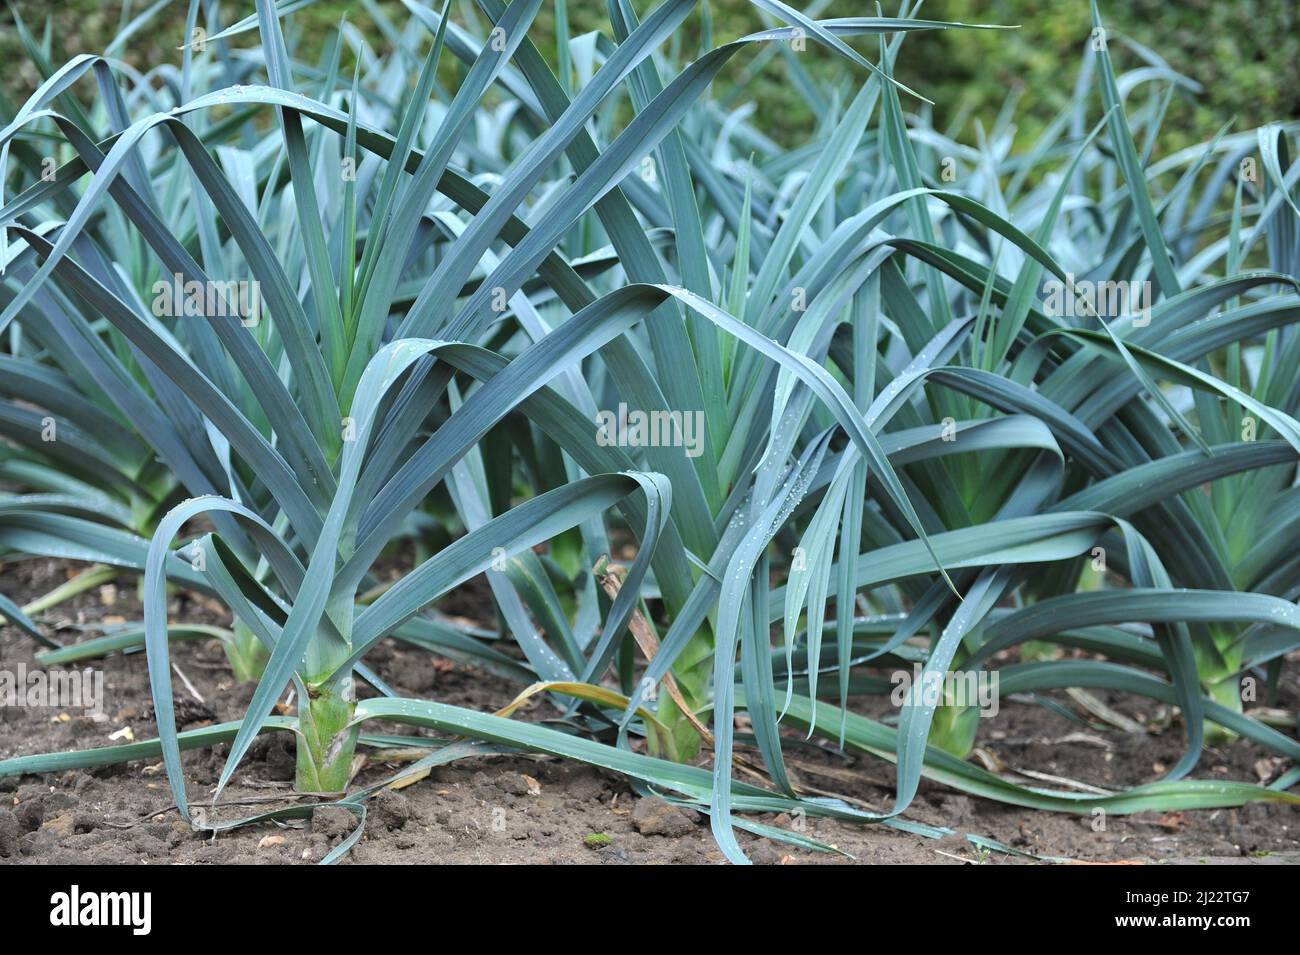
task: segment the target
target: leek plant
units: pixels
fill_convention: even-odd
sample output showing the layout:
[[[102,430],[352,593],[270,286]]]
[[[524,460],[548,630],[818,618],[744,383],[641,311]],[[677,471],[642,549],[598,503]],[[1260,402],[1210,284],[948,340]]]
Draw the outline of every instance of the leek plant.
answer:
[[[727,858],[744,861],[734,827],[818,847],[749,815],[794,809],[938,834],[902,818],[923,776],[989,798],[1043,809],[1118,812],[1300,800],[1284,788],[1192,779],[1209,724],[1296,759],[1300,743],[1242,713],[1239,677],[1276,670],[1300,641],[1300,576],[1287,545],[1297,501],[1297,215],[1287,127],[1220,135],[1204,147],[1152,161],[1166,101],[1189,82],[1144,48],[1142,69],[1118,76],[1097,10],[1073,102],[1039,142],[1017,153],[1010,110],[970,146],[930,125],[924,99],[892,75],[910,32],[974,27],[899,15],[818,20],[777,0],[752,0],[764,30],[716,45],[700,0],[608,1],[608,30],[571,38],[558,0],[557,35],[538,46],[538,0],[403,5],[401,22],[368,5],[387,54],[346,21],[311,62],[292,44],[291,7],[258,0],[255,14],[224,26],[215,3],[191,2],[181,62],[138,75],[107,53],[52,66],[48,47],[19,26],[44,82],[0,131],[4,409],[20,446],[2,476],[21,492],[0,501],[0,544],[7,552],[85,559],[143,574],[145,644],[160,738],[147,744],[0,760],[0,773],[45,771],[162,754],[178,807],[190,819],[181,751],[229,740],[218,798],[259,732],[292,731],[301,792],[348,793],[359,749],[393,744],[361,731],[374,718],[436,729],[462,741],[432,745],[423,767],[503,746],[589,761],[707,812]],[[1181,708],[1188,745],[1167,779],[1106,797],[1025,787],[965,762],[979,719],[968,703],[909,694],[894,726],[854,713],[853,697],[889,689],[870,669],[978,670],[1032,640],[1092,654],[1000,666],[1001,694],[1087,689],[1132,693]],[[165,596],[168,582],[218,596],[267,655],[241,721],[181,734],[174,723]],[[388,636],[504,674],[564,708],[571,732],[395,694],[364,660]],[[787,770],[783,752],[792,729],[898,763],[897,798],[879,814],[802,792]],[[710,100],[710,81],[734,58],[779,62],[822,119],[805,148],[779,149],[749,113]],[[479,573],[492,585],[497,631],[455,626],[428,608]],[[430,553],[390,587],[377,587],[371,570],[407,539]],[[767,778],[761,786],[732,778],[740,712]],[[685,65],[662,48],[697,13],[704,47]],[[842,59],[844,83],[819,85],[800,60],[810,54]],[[35,446],[33,415],[63,427],[58,449]],[[35,637],[40,628],[7,601],[0,609]],[[360,818],[373,785],[342,797]],[[289,686],[296,715],[272,715]],[[606,556],[629,564],[611,587]]]

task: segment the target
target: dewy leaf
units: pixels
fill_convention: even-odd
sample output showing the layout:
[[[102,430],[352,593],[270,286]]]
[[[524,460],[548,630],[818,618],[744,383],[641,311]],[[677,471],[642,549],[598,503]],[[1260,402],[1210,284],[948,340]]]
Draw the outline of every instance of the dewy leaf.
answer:
[[[1145,173],[1135,147],[1110,58],[1107,31],[1102,22],[1096,0],[1091,0],[1093,27],[1092,42],[1098,64],[1097,73],[1101,89],[1102,100],[1112,132],[1112,142],[1135,208],[1160,289],[1166,297],[1178,294],[1182,289],[1177,279],[1167,245],[1148,192]]]
[[[292,573],[296,560],[271,528],[256,513],[236,502],[212,497],[188,500],[169,511],[151,540],[145,566],[144,601],[145,644],[148,651],[150,683],[156,721],[168,778],[182,818],[189,820],[188,800],[180,754],[171,689],[171,669],[167,624],[166,563],[172,556],[170,548],[172,538],[191,517],[205,513],[225,511],[245,518],[267,555],[287,575]],[[197,564],[202,561],[202,553],[188,555]],[[240,728],[251,725],[246,716]]]

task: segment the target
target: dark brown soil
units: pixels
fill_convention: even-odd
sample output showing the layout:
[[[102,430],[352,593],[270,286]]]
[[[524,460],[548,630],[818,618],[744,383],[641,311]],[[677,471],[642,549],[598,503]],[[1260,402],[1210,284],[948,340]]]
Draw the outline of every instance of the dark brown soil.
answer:
[[[373,800],[365,835],[344,861],[364,863],[721,863],[705,819],[640,800],[617,775],[547,757],[496,756],[467,760],[436,770],[425,780]],[[967,833],[992,838],[1027,853],[1087,861],[1183,861],[1274,862],[1300,859],[1300,817],[1293,808],[1274,805],[1109,818],[1099,833],[1091,816],[1038,812],[975,799],[925,781],[906,818],[957,830],[939,841],[872,825],[808,818],[803,832],[848,854],[813,853],[741,834],[740,841],[755,862],[996,863],[1027,861],[998,852],[982,854],[965,838]],[[337,809],[295,829],[264,823],[213,835],[195,832],[178,818],[159,760],[37,777],[0,778],[0,863],[301,863],[318,861],[351,830]],[[984,759],[1009,770],[1027,769],[1112,789],[1154,780],[1180,756],[1181,724],[1150,701],[1103,697],[1109,704],[1159,731],[1088,730],[1038,705],[1004,700],[998,718],[981,721],[979,748]],[[117,654],[98,662],[105,675],[107,720],[50,709],[0,707],[0,757],[109,745],[109,735],[128,727],[137,740],[154,737],[144,654]],[[488,711],[509,703],[519,688],[489,674],[392,643],[379,647],[368,662],[401,693]],[[892,765],[819,745],[791,748],[791,768],[797,782],[880,809],[892,803]],[[252,687],[235,684],[219,644],[176,645],[173,658],[203,702],[176,680],[177,701],[185,700],[186,728],[240,717]],[[291,743],[274,736],[259,742],[223,796],[216,818],[237,818],[293,802]],[[123,575],[113,591],[94,590],[46,613],[41,623],[66,642],[75,636],[66,624],[140,619],[133,578]],[[1237,741],[1206,750],[1197,777],[1257,781],[1276,777],[1283,764],[1255,745]],[[59,583],[78,567],[51,561],[22,561],[0,566],[0,590],[22,604]],[[211,792],[225,758],[225,746],[184,757],[192,800]],[[15,628],[0,628],[0,668],[34,667],[36,646]],[[173,598],[172,621],[229,623],[218,605],[180,594]],[[1280,703],[1294,714],[1300,695],[1293,660]],[[384,779],[395,769],[377,762],[363,769],[358,784]],[[526,720],[548,715],[540,701],[518,714]]]

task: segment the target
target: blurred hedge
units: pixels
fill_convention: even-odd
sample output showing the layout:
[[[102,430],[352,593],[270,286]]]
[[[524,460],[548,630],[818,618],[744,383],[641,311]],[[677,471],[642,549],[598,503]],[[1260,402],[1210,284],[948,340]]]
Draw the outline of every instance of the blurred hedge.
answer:
[[[1103,0],[1102,12],[1109,28],[1149,47],[1204,88],[1198,97],[1181,93],[1168,111],[1166,149],[1209,138],[1225,120],[1236,116],[1239,128],[1300,116],[1300,9],[1290,0]],[[1024,93],[1017,111],[1023,149],[1070,94],[1091,25],[1087,0],[929,0],[919,15],[934,19],[1020,25],[1015,31],[949,31],[908,37],[898,66],[899,79],[936,101],[935,122],[941,129],[965,111],[988,124],[1013,89]],[[117,29],[122,4],[90,0],[63,0],[55,3],[18,0],[16,7],[33,31],[43,31],[48,18],[57,63],[76,53],[100,50]],[[778,62],[774,60],[755,76],[741,62],[720,80],[725,90],[759,105],[759,121],[778,141],[797,141],[813,127],[814,117]],[[178,0],[130,42],[127,58],[141,68],[178,56],[187,4]],[[323,0],[291,16],[309,49],[346,14],[364,27],[370,19],[362,4],[351,0]],[[25,58],[7,12],[0,21],[0,62],[22,66],[5,72],[5,93],[24,98],[40,79]],[[747,0],[709,0],[715,43],[764,27],[765,20]],[[832,84],[845,80],[847,64],[810,41],[800,60],[818,80]],[[573,34],[607,25],[604,0],[570,0],[569,17]],[[675,42],[691,56],[700,43],[701,17],[694,13]],[[823,0],[821,16],[861,15],[867,3]],[[550,37],[554,22],[554,0],[547,0],[538,22],[538,35]],[[226,23],[254,8],[250,1],[221,4]],[[1111,50],[1121,68],[1140,64],[1136,56],[1113,42]],[[381,0],[377,5],[400,23],[406,14],[398,0]],[[810,0],[795,0],[798,7],[811,10]],[[644,12],[650,3],[637,0],[637,8]]]

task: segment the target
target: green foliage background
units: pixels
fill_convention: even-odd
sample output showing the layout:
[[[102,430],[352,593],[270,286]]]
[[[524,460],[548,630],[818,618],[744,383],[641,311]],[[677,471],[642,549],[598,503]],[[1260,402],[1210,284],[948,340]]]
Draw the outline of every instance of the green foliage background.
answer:
[[[1199,96],[1181,95],[1170,105],[1164,148],[1177,148],[1212,136],[1226,117],[1236,117],[1238,130],[1300,116],[1300,8],[1288,0],[1113,0],[1101,6],[1110,29],[1149,48],[1204,88]],[[1017,31],[947,31],[909,38],[897,67],[898,78],[934,101],[937,127],[962,122],[961,139],[971,138],[975,119],[989,125],[1011,93],[1017,94],[1018,148],[1024,148],[1066,102],[1090,31],[1086,0],[929,0],[917,15],[935,19],[1019,25]],[[16,8],[35,32],[49,20],[57,60],[102,48],[115,31],[123,5],[95,0],[18,0]],[[753,77],[741,62],[726,73],[720,85],[739,101],[752,100],[759,107],[757,122],[777,140],[788,144],[805,136],[815,123],[799,93],[775,62]],[[133,38],[127,59],[144,69],[162,60],[177,60],[187,3],[177,0],[174,9],[160,14],[154,27]],[[364,5],[354,0],[321,0],[291,17],[309,48],[344,16],[363,26],[370,21]],[[764,20],[748,0],[709,0],[715,38],[724,41],[764,27]],[[39,82],[11,30],[0,28],[0,60],[21,65],[16,85],[10,73],[8,96],[23,97]],[[603,0],[572,0],[568,14],[573,35],[608,25]],[[810,42],[804,63],[817,78],[832,82],[846,70],[842,60],[823,53]],[[867,4],[831,0],[816,7],[801,0],[796,7],[820,10],[822,16],[863,15]],[[680,41],[685,52],[699,43],[701,16],[693,14]],[[1138,56],[1116,42],[1111,48],[1120,69],[1140,64]],[[253,4],[221,4],[226,24],[253,10]],[[401,23],[406,13],[397,0],[382,0],[376,5]],[[553,4],[549,3],[536,22],[548,35],[554,24]]]

